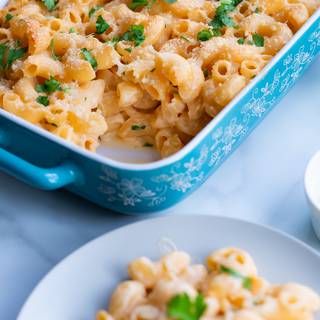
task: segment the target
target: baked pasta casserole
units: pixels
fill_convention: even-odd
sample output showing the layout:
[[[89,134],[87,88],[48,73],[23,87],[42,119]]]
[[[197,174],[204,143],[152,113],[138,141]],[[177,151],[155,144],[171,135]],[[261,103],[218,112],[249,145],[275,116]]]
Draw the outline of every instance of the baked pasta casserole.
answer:
[[[236,248],[224,248],[210,254],[207,258],[206,265],[200,264],[192,264],[190,256],[185,252],[175,251],[163,257],[158,261],[152,261],[148,258],[142,257],[131,262],[128,267],[128,272],[131,279],[123,282],[117,286],[110,299],[108,312],[102,310],[97,313],[96,320],[218,320],[312,320],[320,307],[320,297],[310,288],[294,283],[278,285],[273,285],[257,274],[257,269],[253,260],[247,252]]]
[[[111,0],[10,0],[0,13],[0,107],[71,142],[89,150],[95,150],[101,142],[120,140],[131,146],[147,148],[155,147],[164,158],[180,149],[226,106],[289,40],[319,6],[318,0]]]

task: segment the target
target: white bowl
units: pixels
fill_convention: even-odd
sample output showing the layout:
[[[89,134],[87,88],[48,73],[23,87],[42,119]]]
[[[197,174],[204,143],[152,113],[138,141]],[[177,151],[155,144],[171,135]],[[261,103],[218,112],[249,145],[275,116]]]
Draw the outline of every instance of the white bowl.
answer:
[[[304,182],[305,184],[305,189],[307,197],[311,210],[311,218],[314,229],[317,236],[320,240],[320,151],[318,151],[311,159],[308,164],[306,169]]]
[[[98,309],[106,308],[107,301],[118,282],[127,278],[127,266],[130,261],[139,256],[146,256],[156,260],[171,247],[170,242],[173,241],[175,248],[189,252],[196,262],[203,261],[208,253],[219,248],[234,246],[244,249],[252,255],[260,273],[273,283],[285,283],[293,281],[310,287],[320,293],[319,271],[320,267],[320,254],[301,242],[287,235],[264,226],[257,225],[232,218],[213,216],[203,216],[198,213],[193,215],[185,215],[169,216],[141,221],[106,234],[84,246],[64,260],[46,276],[33,292],[20,313],[17,320],[82,320],[95,319],[95,314]],[[320,314],[314,319],[320,320]]]

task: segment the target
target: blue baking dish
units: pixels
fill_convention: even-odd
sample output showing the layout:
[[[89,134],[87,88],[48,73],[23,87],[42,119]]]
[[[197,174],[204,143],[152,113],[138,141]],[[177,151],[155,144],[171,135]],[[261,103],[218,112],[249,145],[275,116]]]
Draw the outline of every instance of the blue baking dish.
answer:
[[[5,111],[0,108],[0,169],[22,181],[40,189],[50,190],[64,188],[102,206],[112,210],[130,214],[143,214],[163,210],[179,202],[200,186],[227,158],[265,117],[274,106],[288,91],[319,52],[320,48],[320,9],[315,13],[301,29],[256,78],[187,145],[179,152],[168,158],[143,164],[127,163],[110,158],[98,153],[89,152],[59,138]]]

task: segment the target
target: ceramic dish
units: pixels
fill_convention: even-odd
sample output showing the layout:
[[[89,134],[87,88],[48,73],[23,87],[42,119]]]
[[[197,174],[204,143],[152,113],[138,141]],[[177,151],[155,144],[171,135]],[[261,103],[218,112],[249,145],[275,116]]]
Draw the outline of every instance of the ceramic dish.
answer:
[[[306,169],[304,182],[305,184],[305,190],[307,198],[311,211],[311,218],[312,222],[315,232],[320,240],[320,150],[310,160]]]
[[[35,187],[43,189],[56,189],[62,187],[107,208],[125,213],[139,214],[163,210],[179,202],[197,188],[215,171],[272,109],[276,102],[284,96],[318,53],[320,48],[320,10],[318,10],[256,78],[184,148],[174,155],[163,160],[153,161],[157,159],[154,153],[127,151],[100,147],[97,154],[83,150],[32,125],[0,109],[0,169]],[[131,161],[148,163],[127,163],[129,158]]]
[[[319,271],[320,265],[320,256],[313,250],[298,240],[277,231],[265,227],[234,219],[222,217],[195,215],[197,216],[171,216],[143,221],[119,229],[103,236],[91,242],[68,257],[49,273],[36,288],[24,306],[17,320],[83,320],[94,319],[97,310],[106,307],[112,291],[119,282],[127,278],[127,266],[130,261],[140,256],[146,256],[157,260],[161,255],[158,242],[165,237],[172,240],[178,249],[186,251],[191,254],[193,260],[202,262],[207,253],[219,248],[234,246],[247,250],[255,261],[260,274],[265,277],[272,283],[283,283],[294,281],[308,286],[320,293]]]

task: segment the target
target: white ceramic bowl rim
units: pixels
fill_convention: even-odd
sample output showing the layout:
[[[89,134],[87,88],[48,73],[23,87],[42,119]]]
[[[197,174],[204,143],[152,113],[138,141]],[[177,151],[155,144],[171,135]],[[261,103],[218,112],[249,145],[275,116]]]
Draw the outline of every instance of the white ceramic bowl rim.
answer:
[[[307,197],[314,207],[318,209],[320,213],[320,189],[319,189],[318,193],[315,189],[317,188],[317,180],[318,182],[318,186],[320,187],[320,150],[314,154],[308,163],[305,173],[304,182]],[[318,196],[319,200],[317,201],[316,199]]]

